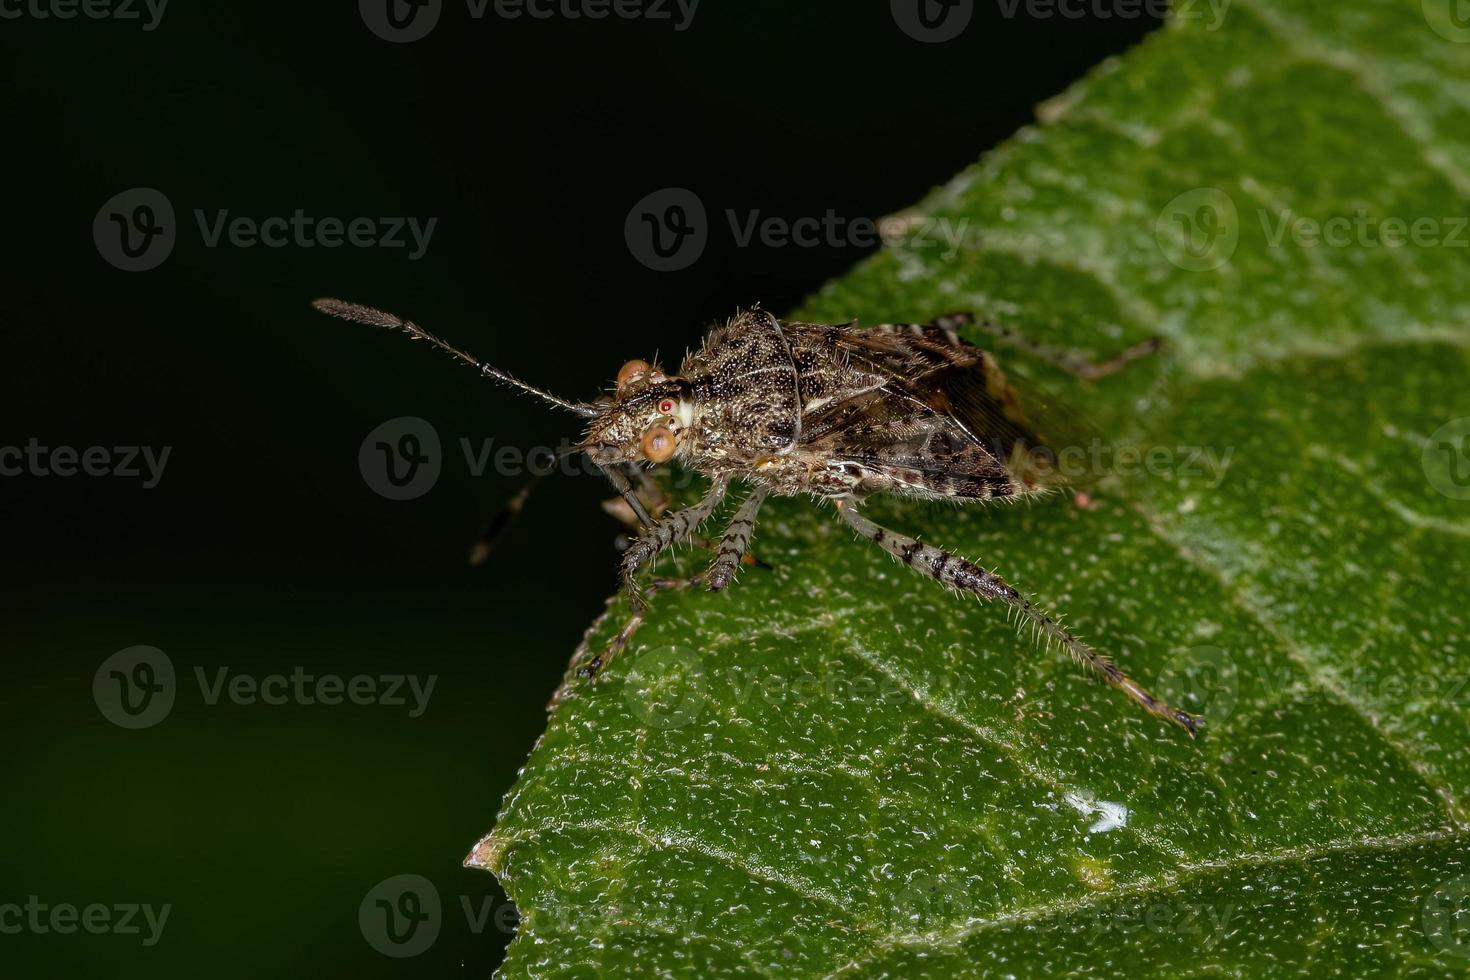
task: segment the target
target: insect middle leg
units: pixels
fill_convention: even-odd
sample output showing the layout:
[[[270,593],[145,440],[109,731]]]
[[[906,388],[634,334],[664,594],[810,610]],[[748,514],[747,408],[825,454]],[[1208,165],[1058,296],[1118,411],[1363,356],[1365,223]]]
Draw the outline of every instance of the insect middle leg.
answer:
[[[728,478],[719,476],[701,501],[658,522],[631,546],[625,554],[623,568],[632,614],[607,647],[581,665],[576,672],[583,677],[595,676],[622,651],[646,619],[649,601],[657,592],[688,587],[711,580],[710,576],[720,570],[728,554],[732,568],[724,574],[722,587],[727,584],[749,541],[749,528],[753,527],[755,514],[767,493],[758,487],[742,505],[726,532],[714,564],[709,572],[687,578],[655,578],[642,593],[637,588],[633,577],[641,566],[675,541],[688,537],[711,515],[726,494]],[[733,554],[726,547],[733,538],[740,542]]]
[[[996,599],[1006,603],[1026,617],[1049,637],[1059,642],[1076,661],[1098,674],[1110,685],[1120,690],[1152,714],[1182,727],[1193,737],[1203,725],[1202,720],[1162,701],[1129,677],[1110,660],[1070,633],[1063,626],[998,576],[957,555],[881,527],[858,512],[853,500],[838,500],[837,506],[840,516],[859,534],[873,541],[905,564],[947,586],[974,594],[983,599]]]
[[[689,536],[709,517],[724,498],[728,485],[728,476],[716,477],[706,496],[697,503],[674,513],[658,521],[633,542],[624,554],[622,562],[622,575],[628,587],[630,603],[637,613],[644,602],[636,587],[635,576],[639,569],[673,543]]]
[[[747,551],[759,510],[769,493],[767,488],[756,486],[736,512],[727,527],[717,549],[716,557],[705,576],[706,587],[712,591],[720,591],[729,585]]]

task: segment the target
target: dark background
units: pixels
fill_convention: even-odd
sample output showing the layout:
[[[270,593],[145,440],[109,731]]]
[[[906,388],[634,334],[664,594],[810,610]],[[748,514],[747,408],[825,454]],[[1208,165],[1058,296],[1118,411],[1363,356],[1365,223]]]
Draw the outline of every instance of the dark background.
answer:
[[[783,311],[871,249],[735,246],[724,209],[782,217],[879,217],[910,204],[1030,120],[1033,107],[1157,25],[1146,20],[1002,17],[1000,4],[978,2],[969,29],[948,44],[920,44],[898,29],[886,3],[704,0],[686,31],[665,20],[473,19],[453,0],[427,39],[392,45],[369,33],[354,4],[175,4],[150,33],[133,20],[2,20],[7,197],[1,445],[172,447],[162,480],[28,474],[0,478],[4,562],[4,823],[0,827],[0,902],[172,904],[161,942],[145,949],[139,935],[0,934],[1,970],[25,976],[488,976],[510,937],[493,923],[503,898],[490,874],[460,869],[543,726],[545,702],[586,626],[614,586],[613,526],[597,505],[607,488],[585,477],[545,480],[486,567],[470,569],[465,554],[481,523],[521,485],[514,475],[470,476],[457,440],[532,448],[574,434],[578,420],[502,390],[403,338],[325,319],[306,306],[318,294],[343,295],[409,315],[486,358],[575,398],[595,396],[625,359],[661,351],[673,361],[710,321],[754,300]],[[193,209],[254,217],[438,217],[425,256],[410,262],[404,248],[205,247]],[[193,672],[436,675],[434,694],[421,718],[397,706],[208,704]],[[659,274],[637,262],[624,239],[624,217],[643,195],[674,184],[695,191],[711,213],[710,246],[689,269]],[[357,924],[358,904],[378,880],[405,872],[431,878],[445,904],[439,940],[416,959],[388,959],[370,948]],[[142,643],[165,650],[178,673],[177,703],[162,723],[135,732],[112,725],[93,702],[92,676],[111,653]],[[426,495],[399,503],[375,494],[358,469],[358,448],[373,427],[401,415],[426,418],[443,439],[443,475]],[[141,185],[163,191],[177,212],[177,246],[157,269],[124,273],[105,262],[92,238],[93,217],[111,196]],[[467,925],[460,899],[492,905],[483,933]]]

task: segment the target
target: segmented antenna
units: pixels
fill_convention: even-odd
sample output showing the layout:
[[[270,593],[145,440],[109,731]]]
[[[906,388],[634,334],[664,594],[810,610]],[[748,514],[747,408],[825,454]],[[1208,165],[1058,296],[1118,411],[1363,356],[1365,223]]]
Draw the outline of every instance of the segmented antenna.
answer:
[[[312,306],[319,311],[338,318],[376,327],[401,330],[413,339],[425,341],[477,369],[481,374],[536,396],[559,407],[585,417],[594,417],[599,411],[592,405],[569,401],[519,379],[451,345],[412,321],[404,320],[390,313],[363,305],[330,298],[320,298],[313,301]]]

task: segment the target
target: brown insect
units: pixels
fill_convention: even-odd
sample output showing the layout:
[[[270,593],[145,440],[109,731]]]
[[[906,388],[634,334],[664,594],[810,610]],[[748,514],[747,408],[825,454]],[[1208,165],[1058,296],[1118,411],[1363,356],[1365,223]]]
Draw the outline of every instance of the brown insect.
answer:
[[[587,403],[570,401],[533,386],[456,349],[412,322],[357,304],[321,298],[314,307],[341,319],[398,329],[445,350],[483,373],[588,419],[585,436],[576,447],[605,472],[644,527],[622,558],[622,572],[634,614],[610,646],[581,664],[580,674],[594,676],[625,646],[646,615],[646,594],[637,584],[636,573],[669,546],[697,534],[738,480],[751,488],[717,542],[713,563],[691,580],[656,580],[650,590],[700,583],[714,592],[728,587],[746,554],[760,507],[768,496],[804,494],[832,502],[841,520],[909,567],[953,589],[1005,603],[1084,665],[1151,713],[1196,734],[1203,721],[1161,701],[1004,580],[965,558],[877,525],[861,511],[863,500],[880,493],[954,501],[1014,499],[1041,492],[1055,483],[1054,459],[993,356],[958,337],[959,328],[976,328],[1086,378],[1097,378],[1156,348],[1155,342],[1142,343],[1099,365],[1070,352],[1028,342],[1010,330],[958,314],[925,323],[859,327],[782,321],[761,309],[746,310],[711,332],[674,375],[642,360],[630,361],[618,372],[614,394]],[[710,490],[697,504],[652,520],[632,486],[642,467],[674,460],[711,480]]]

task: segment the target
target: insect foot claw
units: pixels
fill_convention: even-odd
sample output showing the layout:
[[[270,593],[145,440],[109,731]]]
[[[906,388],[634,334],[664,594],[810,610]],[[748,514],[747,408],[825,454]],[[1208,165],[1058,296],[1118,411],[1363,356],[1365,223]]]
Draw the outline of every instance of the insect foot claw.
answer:
[[[1176,709],[1169,718],[1187,731],[1191,738],[1197,737],[1201,730],[1205,728],[1205,720],[1201,717],[1189,714],[1181,710]]]
[[[653,553],[653,549],[645,538],[640,538],[632,542],[623,554],[621,565],[622,574],[625,580],[631,580],[649,559]]]

